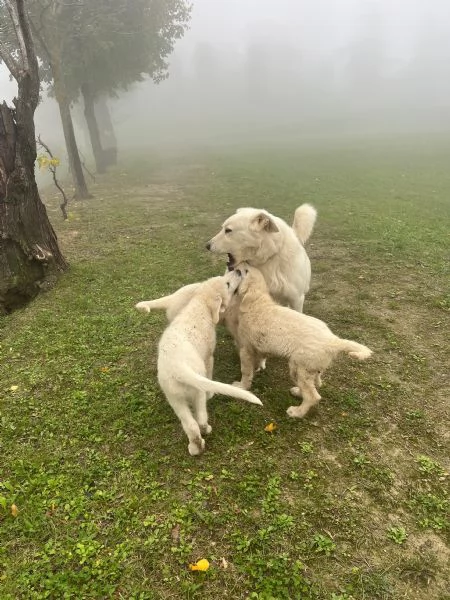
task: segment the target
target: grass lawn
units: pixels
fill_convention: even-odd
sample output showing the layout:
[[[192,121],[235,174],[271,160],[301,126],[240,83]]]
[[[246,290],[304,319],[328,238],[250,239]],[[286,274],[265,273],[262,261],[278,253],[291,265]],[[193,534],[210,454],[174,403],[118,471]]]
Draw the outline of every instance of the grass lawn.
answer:
[[[208,149],[162,156],[153,151],[126,158],[116,170],[92,184],[93,200],[70,204],[70,220],[62,222],[53,189],[44,197],[70,268],[57,285],[25,308],[0,320],[0,600],[51,598],[150,600],[176,598],[282,600],[449,599],[449,441],[448,382],[450,142],[412,138],[309,145]],[[156,382],[156,346],[166,321],[163,313],[139,314],[133,304],[171,292],[183,284],[222,273],[225,261],[206,252],[204,245],[228,215],[240,206],[261,206],[291,222],[295,207],[306,201],[316,205],[320,216],[308,246],[314,276],[304,311],[325,320],[336,334],[360,341],[375,350],[374,358],[362,364],[342,358],[326,373],[320,406],[301,421],[289,419],[285,411],[292,403],[287,365],[281,360],[269,359],[267,371],[257,376],[252,390],[265,402],[263,408],[219,396],[210,401],[212,432],[203,456],[190,458],[182,429]],[[220,328],[216,356],[215,378],[231,383],[239,374],[239,361],[230,336]],[[211,563],[208,572],[191,572],[187,566],[205,557]],[[270,421],[278,425],[272,434],[263,430]]]

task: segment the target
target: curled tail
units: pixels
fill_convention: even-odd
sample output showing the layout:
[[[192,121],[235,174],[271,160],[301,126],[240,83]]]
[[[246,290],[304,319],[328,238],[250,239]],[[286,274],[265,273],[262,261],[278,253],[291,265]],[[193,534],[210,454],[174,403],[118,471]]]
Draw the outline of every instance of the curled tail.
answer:
[[[296,235],[302,244],[305,244],[312,232],[317,216],[317,212],[315,208],[309,204],[303,204],[296,209],[294,216],[293,228]]]
[[[339,351],[346,352],[351,358],[355,358],[359,360],[366,360],[371,356],[373,352],[367,347],[354,341],[343,339],[338,338],[337,345]]]
[[[262,405],[262,402],[252,393],[243,389],[227,384],[211,380],[197,373],[193,370],[187,367],[185,367],[180,375],[186,384],[206,392],[211,392],[233,397],[253,403],[253,404]]]

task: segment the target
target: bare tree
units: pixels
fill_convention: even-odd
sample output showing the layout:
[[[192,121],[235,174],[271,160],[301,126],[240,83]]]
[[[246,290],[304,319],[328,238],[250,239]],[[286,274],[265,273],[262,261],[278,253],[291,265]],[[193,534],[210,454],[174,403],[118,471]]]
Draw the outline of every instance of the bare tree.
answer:
[[[24,0],[1,0],[0,5],[6,8],[15,37],[17,50],[13,52],[6,42],[0,41],[0,57],[18,84],[18,96],[13,100],[14,108],[3,102],[0,106],[0,312],[8,312],[30,300],[44,287],[54,281],[57,274],[66,269],[67,265],[58,245],[56,236],[39,195],[34,173],[36,150],[34,115],[39,99],[39,84],[38,65],[28,19],[24,6]]]

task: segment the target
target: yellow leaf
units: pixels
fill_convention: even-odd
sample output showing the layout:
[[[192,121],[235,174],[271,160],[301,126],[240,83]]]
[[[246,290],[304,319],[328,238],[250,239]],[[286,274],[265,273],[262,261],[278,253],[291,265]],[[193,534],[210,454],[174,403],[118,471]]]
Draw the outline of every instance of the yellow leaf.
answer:
[[[206,559],[201,559],[194,564],[189,564],[189,569],[192,571],[207,571],[209,568],[209,561]]]
[[[10,387],[10,391],[14,391],[13,392],[17,390],[19,386],[17,385],[13,385]]]
[[[272,422],[265,426],[264,431],[272,433],[277,427],[277,425],[276,424]]]
[[[19,511],[18,507],[14,504],[12,504],[11,507],[11,513],[13,517],[17,517],[19,513]]]
[[[105,367],[101,367],[101,372],[106,373],[109,371],[109,367],[103,366]]]

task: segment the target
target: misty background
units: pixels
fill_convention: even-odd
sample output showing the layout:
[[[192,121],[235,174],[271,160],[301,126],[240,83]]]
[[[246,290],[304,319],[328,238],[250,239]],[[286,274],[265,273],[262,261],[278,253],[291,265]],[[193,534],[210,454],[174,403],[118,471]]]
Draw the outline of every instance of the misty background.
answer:
[[[313,136],[450,130],[450,2],[443,0],[366,0],[194,0],[191,26],[169,59],[169,78],[157,85],[150,80],[137,84],[110,102],[119,148],[231,142],[243,140],[296,139]],[[36,129],[61,157],[65,153],[57,105],[43,91],[43,101],[36,112]],[[90,147],[80,104],[73,112],[79,145],[84,155],[90,158]],[[0,69],[0,97],[10,102],[16,91],[3,65]]]

